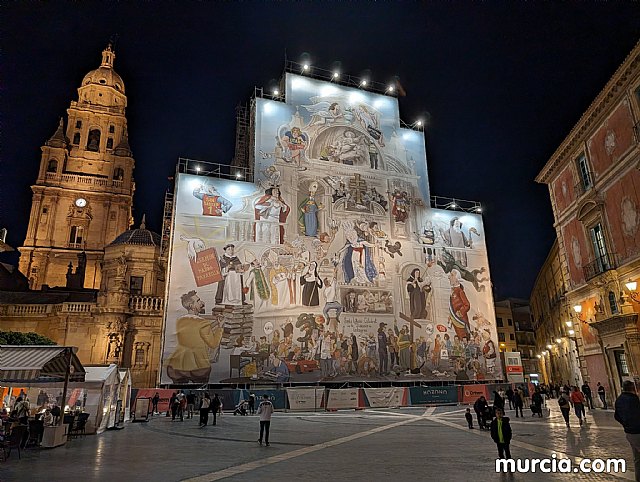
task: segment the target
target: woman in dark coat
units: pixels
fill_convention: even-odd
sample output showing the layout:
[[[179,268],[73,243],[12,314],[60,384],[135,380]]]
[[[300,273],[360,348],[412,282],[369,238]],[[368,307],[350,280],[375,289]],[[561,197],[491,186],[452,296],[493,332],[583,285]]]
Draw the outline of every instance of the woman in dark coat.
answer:
[[[494,400],[493,404],[494,408],[504,410],[504,406],[505,404],[504,400],[499,394],[497,391],[494,391]]]

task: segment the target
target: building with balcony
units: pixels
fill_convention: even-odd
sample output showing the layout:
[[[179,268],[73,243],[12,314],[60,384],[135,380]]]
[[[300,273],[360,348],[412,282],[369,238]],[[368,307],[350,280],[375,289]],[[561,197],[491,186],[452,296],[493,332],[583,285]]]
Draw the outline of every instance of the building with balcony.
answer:
[[[520,352],[524,373],[525,381],[537,381],[539,369],[535,351],[535,338],[528,301],[514,298],[508,298],[503,300],[495,302],[495,308],[499,346],[500,352]]]
[[[639,302],[636,290],[640,270],[640,43],[638,43],[551,157],[535,180],[548,185],[555,220],[561,276],[565,288],[563,304],[555,324],[574,320],[571,328],[575,333],[581,378],[592,383],[601,382],[612,396],[620,392],[622,381],[628,379],[640,380],[640,327],[638,323]],[[550,325],[547,330],[549,346],[560,331]],[[562,374],[558,370],[557,377],[571,376],[570,370]],[[544,310],[535,309],[537,316],[544,316]]]
[[[539,362],[541,381],[547,384],[552,383],[575,385],[581,386],[583,381],[580,367],[584,362],[584,357],[578,357],[581,350],[577,344],[582,340],[577,338],[574,324],[577,320],[575,312],[567,303],[566,290],[557,240],[553,245],[536,279],[530,298],[530,305],[536,341],[535,353]]]

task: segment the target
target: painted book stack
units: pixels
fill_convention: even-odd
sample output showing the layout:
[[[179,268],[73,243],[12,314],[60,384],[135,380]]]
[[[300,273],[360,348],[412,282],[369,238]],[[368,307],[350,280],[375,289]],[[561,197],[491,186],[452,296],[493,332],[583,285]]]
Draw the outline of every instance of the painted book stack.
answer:
[[[226,348],[234,348],[240,340],[240,345],[245,345],[249,343],[253,328],[253,307],[250,305],[226,305],[223,309],[223,334],[221,344]],[[242,340],[238,339],[243,336]]]

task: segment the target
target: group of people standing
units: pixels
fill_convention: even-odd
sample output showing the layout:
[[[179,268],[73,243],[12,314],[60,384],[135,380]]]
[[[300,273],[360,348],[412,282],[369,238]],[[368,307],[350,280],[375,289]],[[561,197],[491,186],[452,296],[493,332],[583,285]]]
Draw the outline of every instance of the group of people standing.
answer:
[[[206,391],[200,398],[192,392],[186,394],[181,390],[172,394],[169,403],[169,409],[167,416],[171,413],[172,422],[179,418],[180,421],[184,421],[184,418],[190,419],[194,418],[197,406],[200,417],[199,422],[200,427],[207,426],[210,412],[213,413],[213,425],[216,425],[217,419],[217,414],[222,414],[222,402],[218,395],[214,393],[213,400]],[[158,413],[157,408],[160,397],[158,392],[152,399],[152,413]]]

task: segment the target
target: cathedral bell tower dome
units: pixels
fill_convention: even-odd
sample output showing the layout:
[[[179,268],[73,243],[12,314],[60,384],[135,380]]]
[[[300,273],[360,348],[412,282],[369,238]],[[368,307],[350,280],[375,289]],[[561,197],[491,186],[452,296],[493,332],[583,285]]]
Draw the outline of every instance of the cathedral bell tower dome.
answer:
[[[126,107],[125,87],[122,78],[114,70],[115,53],[110,44],[102,53],[102,60],[101,64],[98,68],[91,71],[84,76],[81,86],[78,90],[79,96],[79,103],[86,102],[106,106],[122,108]]]
[[[42,147],[39,176],[32,188],[33,193],[31,217],[24,244],[20,249],[20,270],[29,278],[31,289],[38,289],[44,284],[51,286],[65,286],[68,263],[75,261],[79,253],[86,255],[86,275],[81,286],[87,288],[100,287],[102,261],[104,257],[104,248],[121,233],[130,227],[132,202],[135,185],[133,176],[134,160],[129,143],[126,114],[127,99],[123,80],[114,70],[115,52],[109,44],[103,51],[100,65],[85,75],[78,90],[78,99],[70,102],[66,118],[61,120],[55,133]]]

